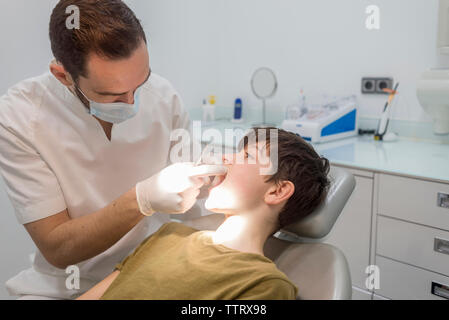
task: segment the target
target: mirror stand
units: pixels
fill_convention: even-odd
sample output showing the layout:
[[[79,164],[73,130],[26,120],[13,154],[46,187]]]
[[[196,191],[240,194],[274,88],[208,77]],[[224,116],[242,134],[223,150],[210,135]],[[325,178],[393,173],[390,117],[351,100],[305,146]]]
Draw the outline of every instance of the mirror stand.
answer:
[[[266,99],[264,98],[262,98],[263,105],[262,110],[263,113],[262,118],[262,122],[260,123],[253,123],[253,126],[258,127],[273,127],[277,126],[273,123],[267,123],[266,120]]]

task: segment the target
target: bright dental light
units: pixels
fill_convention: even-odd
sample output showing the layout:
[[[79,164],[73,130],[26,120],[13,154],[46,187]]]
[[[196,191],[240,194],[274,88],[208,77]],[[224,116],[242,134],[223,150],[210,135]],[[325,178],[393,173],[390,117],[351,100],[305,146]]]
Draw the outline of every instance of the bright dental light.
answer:
[[[237,216],[232,216],[228,217],[224,223],[212,234],[212,240],[214,244],[218,244],[234,240],[238,235],[240,235],[245,225],[246,221],[244,217],[235,215]]]
[[[218,211],[221,209],[230,209],[236,207],[236,197],[234,193],[230,190],[226,188],[220,188],[220,184],[210,190],[209,196],[205,203],[205,208],[212,211],[216,210]]]
[[[161,171],[159,176],[157,182],[161,190],[165,192],[181,192],[187,188],[192,187],[192,181],[186,176],[185,172],[191,170],[192,166],[191,164],[183,163],[178,163],[174,165],[166,168]],[[184,179],[180,179],[180,177],[187,177]]]

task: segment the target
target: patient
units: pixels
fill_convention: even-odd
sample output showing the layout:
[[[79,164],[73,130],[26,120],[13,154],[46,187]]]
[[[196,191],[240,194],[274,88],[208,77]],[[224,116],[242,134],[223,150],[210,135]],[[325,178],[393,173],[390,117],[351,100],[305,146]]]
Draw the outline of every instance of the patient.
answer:
[[[269,176],[260,174],[263,164],[259,160],[262,153],[272,150],[269,146],[271,141],[269,130],[257,128],[257,132],[266,131],[266,138],[262,139],[260,135],[247,136],[242,140],[240,153],[223,156],[223,162],[228,168],[228,173],[212,186],[205,204],[207,209],[216,213],[220,213],[223,221],[216,231],[201,231],[183,224],[174,222],[163,225],[158,231],[149,237],[130,255],[115,267],[115,271],[78,299],[154,299],[181,300],[274,299],[295,299],[297,295],[297,287],[276,266],[271,260],[264,256],[263,247],[268,238],[282,228],[310,214],[325,198],[329,182],[327,178],[329,164],[327,159],[319,157],[310,145],[297,135],[281,130],[277,130],[277,172]]]

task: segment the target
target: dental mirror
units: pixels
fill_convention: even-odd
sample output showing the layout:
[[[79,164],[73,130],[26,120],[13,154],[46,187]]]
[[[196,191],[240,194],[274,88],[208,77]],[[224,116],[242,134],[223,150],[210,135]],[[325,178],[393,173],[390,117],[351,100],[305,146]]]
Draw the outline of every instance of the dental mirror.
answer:
[[[256,70],[253,75],[251,80],[251,84],[252,90],[256,97],[263,101],[263,118],[262,123],[254,124],[256,126],[276,126],[273,124],[266,123],[266,99],[270,98],[276,93],[278,85],[276,76],[272,70],[265,67],[263,67]]]

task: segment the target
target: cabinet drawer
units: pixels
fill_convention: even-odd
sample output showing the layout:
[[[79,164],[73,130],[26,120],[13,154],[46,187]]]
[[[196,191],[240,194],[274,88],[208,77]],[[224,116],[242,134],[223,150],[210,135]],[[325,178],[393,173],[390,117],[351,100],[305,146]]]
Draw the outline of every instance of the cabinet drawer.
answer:
[[[397,220],[381,216],[378,216],[377,223],[377,245],[376,254],[380,255],[407,263],[449,276],[449,232],[407,222]],[[440,244],[439,248],[442,252],[434,250],[435,243],[435,239],[447,240],[446,245]]]
[[[395,176],[384,174],[379,174],[379,182],[378,213],[380,214],[398,218],[442,229],[449,230],[449,208],[438,207],[438,195],[440,192],[443,196],[449,194],[449,184],[445,184]]]
[[[376,264],[379,268],[380,280],[379,284],[380,288],[375,291],[375,296],[380,295],[392,299],[404,299],[409,300],[413,299],[428,300],[442,300],[446,299],[432,293],[432,283],[439,284],[445,286],[449,286],[449,277],[444,276],[405,264],[381,257],[377,256],[376,259]],[[449,297],[449,290],[435,287],[434,290],[439,290]]]

